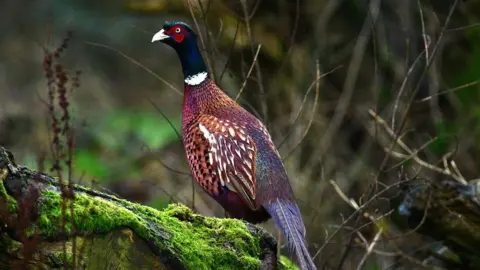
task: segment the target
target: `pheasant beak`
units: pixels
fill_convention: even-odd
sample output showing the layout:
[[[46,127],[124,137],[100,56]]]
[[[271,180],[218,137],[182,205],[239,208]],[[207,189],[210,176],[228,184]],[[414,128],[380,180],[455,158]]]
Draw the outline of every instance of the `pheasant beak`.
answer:
[[[163,29],[162,29],[154,35],[151,42],[161,41],[166,39],[170,38],[170,36],[165,34],[165,30]]]

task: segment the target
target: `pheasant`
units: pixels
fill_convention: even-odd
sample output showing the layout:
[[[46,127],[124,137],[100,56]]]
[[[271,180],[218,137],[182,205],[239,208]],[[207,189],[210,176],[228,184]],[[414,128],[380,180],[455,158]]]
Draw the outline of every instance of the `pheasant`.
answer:
[[[210,79],[207,68],[198,47],[196,33],[184,22],[167,22],[160,31],[153,36],[152,42],[159,41],[172,47],[180,59],[184,76],[184,90],[182,120],[182,139],[191,173],[202,189],[218,202],[232,217],[255,223],[265,222],[271,217],[285,236],[290,250],[293,250],[302,269],[316,269],[305,243],[305,229],[301,214],[295,200],[283,163],[270,135],[262,122],[239,105],[225,93]]]

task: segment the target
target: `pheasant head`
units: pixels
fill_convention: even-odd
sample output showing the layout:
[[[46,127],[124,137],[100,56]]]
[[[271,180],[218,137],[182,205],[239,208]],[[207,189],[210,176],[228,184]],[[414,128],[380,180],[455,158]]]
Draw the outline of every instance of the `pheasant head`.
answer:
[[[177,53],[182,65],[182,69],[184,74],[185,82],[190,85],[197,85],[204,81],[208,76],[207,68],[197,44],[197,34],[192,30],[190,26],[182,22],[166,22],[160,31],[155,34],[152,39],[152,42],[159,41],[172,47]]]

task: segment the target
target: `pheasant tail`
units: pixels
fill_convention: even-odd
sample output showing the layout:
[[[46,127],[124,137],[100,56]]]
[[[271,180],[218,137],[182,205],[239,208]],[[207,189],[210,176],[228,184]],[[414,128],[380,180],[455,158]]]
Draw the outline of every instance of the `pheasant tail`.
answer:
[[[294,202],[284,201],[277,200],[264,206],[273,219],[277,227],[281,229],[287,240],[289,250],[295,253],[299,264],[302,270],[316,270],[316,267],[307,249],[305,241],[305,229],[298,206]]]

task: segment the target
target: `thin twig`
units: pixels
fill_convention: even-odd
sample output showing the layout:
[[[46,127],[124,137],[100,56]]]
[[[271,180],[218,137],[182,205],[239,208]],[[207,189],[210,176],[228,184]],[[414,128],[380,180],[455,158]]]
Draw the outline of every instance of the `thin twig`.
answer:
[[[194,12],[192,6],[189,2],[190,1],[186,1],[189,11],[194,23],[199,37],[201,42],[201,49],[206,51],[207,49],[203,36],[202,32],[199,25]],[[215,80],[214,71],[212,68],[211,62],[212,62],[208,53],[205,54],[207,62],[207,66],[211,75],[213,76],[211,78],[214,82]]]
[[[372,251],[379,240],[380,237],[383,232],[383,228],[380,227],[380,228],[372,241],[368,247],[366,252],[362,259],[358,265],[356,269],[358,270],[362,269],[362,268],[365,263],[367,258],[372,252]]]
[[[295,39],[298,27],[300,14],[300,0],[295,0],[296,3],[295,8],[295,16],[293,30],[290,39],[287,51],[284,56],[277,72],[278,75],[281,75],[289,57],[294,46]]]
[[[260,106],[261,104],[263,121],[264,122],[266,126],[268,122],[268,108],[265,99],[265,92],[263,83],[262,74],[260,67],[259,61],[254,62],[255,66],[257,83],[259,87],[259,92],[261,97],[260,100]],[[251,30],[250,21],[250,16],[248,11],[247,2],[246,0],[240,0],[243,9],[245,22],[247,33],[248,36],[250,41],[251,49],[252,54],[254,54],[254,42],[253,35]]]
[[[259,53],[261,48],[261,44],[259,44],[257,48],[257,50],[254,56],[254,58],[249,70],[239,91],[236,97],[235,96],[235,100],[236,102],[241,95],[247,83],[252,71],[255,66],[255,64],[257,61]]]
[[[395,129],[395,120],[400,101],[401,98],[406,88],[407,82],[415,67],[421,58],[425,53],[427,51],[422,51],[417,57],[414,62],[409,69],[402,82],[395,100],[392,115],[392,129]]]
[[[262,0],[257,0],[254,5],[251,12],[250,13],[248,17],[248,20],[251,20],[256,13],[258,9],[258,7],[259,7]]]
[[[370,220],[377,228],[379,232],[384,234],[386,240],[392,240],[398,238],[402,238],[417,231],[424,223],[426,219],[431,199],[431,192],[429,194],[423,214],[421,221],[417,225],[416,227],[400,236],[394,237],[389,237],[388,231],[384,231],[383,225],[378,224],[378,220],[388,215],[382,215],[381,217],[377,218],[367,212],[363,212],[363,216]],[[331,179],[330,182],[339,196],[353,208],[358,212],[361,211],[365,208],[365,204],[360,206],[352,199],[348,199],[348,198],[338,185]],[[419,265],[425,266],[423,263],[410,256],[406,254],[393,242],[391,242],[392,246],[396,249],[398,255],[408,260],[409,261]],[[340,230],[346,222],[345,222],[336,230]],[[357,228],[354,232],[358,232],[361,228]],[[379,238],[374,242],[379,242]],[[393,213],[392,209],[389,213]],[[380,191],[383,192],[384,190]]]
[[[320,157],[324,155],[332,144],[332,140],[340,127],[344,117],[346,114],[353,94],[367,46],[371,32],[371,24],[376,24],[380,9],[380,0],[374,0],[370,2],[369,9],[369,14],[366,19],[358,36],[353,52],[352,58],[349,64],[343,88],[342,94],[335,109],[335,112],[319,144]]]
[[[207,48],[212,48],[210,52],[207,52],[207,58],[208,57],[212,56],[209,54],[214,54],[218,49],[216,46],[215,42],[212,41],[213,39],[207,19],[207,15],[211,5],[211,0],[208,0],[207,5],[207,9],[205,10],[204,8],[201,0],[197,0],[198,5],[202,14],[203,23],[205,27],[206,31],[205,45],[202,47],[207,51]],[[212,77],[214,81],[216,80],[215,67],[215,61],[207,59],[207,63],[212,66],[211,67],[210,71],[212,75]],[[197,24],[196,26],[199,32],[200,34],[200,30]]]
[[[321,252],[336,234],[340,231],[342,227],[355,217],[358,213],[369,205],[369,204],[373,202],[379,197],[391,189],[395,187],[400,186],[407,183],[411,181],[413,179],[405,179],[396,182],[388,186],[387,186],[382,190],[373,195],[371,198],[362,205],[348,217],[344,220],[340,226],[331,234],[326,237],[324,242],[320,248],[318,248],[317,252],[314,254],[313,259],[315,259]]]
[[[114,52],[118,54],[149,73],[150,74],[165,84],[177,93],[183,96],[183,92],[178,89],[161,77],[153,72],[153,71],[142,64],[136,60],[120,51],[113,48],[107,45],[94,42],[86,41],[84,42],[87,44],[93,46],[105,48]]]
[[[308,96],[313,88],[314,85],[316,85],[317,81],[326,76],[334,72],[338,69],[342,67],[341,65],[323,74],[318,78],[315,78],[315,79],[310,85],[303,97],[302,104],[301,102],[300,107],[294,120],[290,126],[289,130],[282,140],[278,143],[277,149],[280,149],[281,147],[292,133],[297,122],[299,118],[302,113],[307,100]]]
[[[461,183],[465,183],[466,184],[462,178],[452,173],[448,168],[448,167],[443,169],[434,165],[430,164],[419,158],[417,154],[400,139],[388,125],[383,118],[376,114],[373,110],[369,110],[368,112],[374,120],[384,128],[387,133],[392,139],[392,145],[384,150],[388,153],[392,153],[391,155],[403,158],[407,158],[412,159],[419,165],[428,169],[444,175],[450,176],[456,180]],[[395,153],[392,148],[396,145],[400,146],[407,154]]]
[[[396,142],[397,134],[401,133],[401,132],[404,127],[406,123],[408,114],[409,114],[410,110],[418,91],[419,91],[421,83],[431,63],[431,60],[425,68],[423,73],[422,73],[414,90],[407,105],[407,107],[400,122],[398,129],[394,132],[395,136],[392,140],[391,144],[389,148],[392,149]],[[457,4],[458,4],[458,0],[455,0],[451,6],[444,25],[440,34],[438,40],[433,49],[431,56],[431,58],[435,57],[438,50],[439,45],[452,16]],[[378,169],[375,178],[376,182],[379,177],[381,172],[387,164],[390,156],[386,155]]]
[[[480,81],[480,80],[478,80],[460,86],[443,91],[429,96],[422,99],[418,101],[415,101],[418,103],[428,101],[432,99],[432,97],[438,96],[450,93],[455,92],[462,89],[468,88],[468,87],[477,85]]]
[[[448,32],[464,30],[469,28],[478,27],[480,26],[480,23],[474,23],[472,24],[460,27],[448,29],[444,31],[446,32]]]
[[[160,113],[163,118],[167,121],[170,126],[174,131],[176,133],[177,137],[181,142],[182,138],[182,137],[173,124],[170,120],[158,106],[149,98],[147,98],[148,102],[156,109],[158,113]]]
[[[233,53],[236,41],[240,26],[240,21],[237,21],[236,29],[235,32],[230,49],[228,55],[227,60],[219,78],[219,82],[221,82],[224,74],[227,69]]]
[[[146,143],[143,143],[142,148],[141,146],[142,151],[143,149],[147,149],[155,158],[158,162],[168,170],[181,175],[186,175],[191,176],[191,174],[186,172],[181,171],[173,168],[164,163],[161,159],[159,159],[156,155]]]
[[[427,41],[427,37],[425,29],[425,21],[424,21],[422,5],[421,6],[420,0],[417,0],[417,4],[419,11],[421,24],[422,34],[422,38],[424,42],[424,49],[426,57],[426,62],[428,65],[429,61],[430,61],[428,47],[429,49],[430,42]]]
[[[288,158],[297,148],[302,142],[308,133],[312,124],[315,112],[316,112],[318,102],[320,86],[320,77],[321,79],[320,72],[320,67],[318,59],[317,58],[316,65],[316,69],[315,90],[315,96],[313,106],[310,114],[309,121],[306,128],[303,133],[300,139],[297,143],[290,151],[285,157],[284,160],[288,159]]]
[[[438,140],[438,137],[434,137],[422,145],[417,149],[416,149],[408,156],[396,164],[393,165],[388,169],[385,171],[390,171],[402,165],[406,162],[417,156],[418,156],[418,154],[429,146],[434,142]],[[385,148],[384,150],[386,151],[389,150]],[[399,140],[401,140],[400,137]]]

